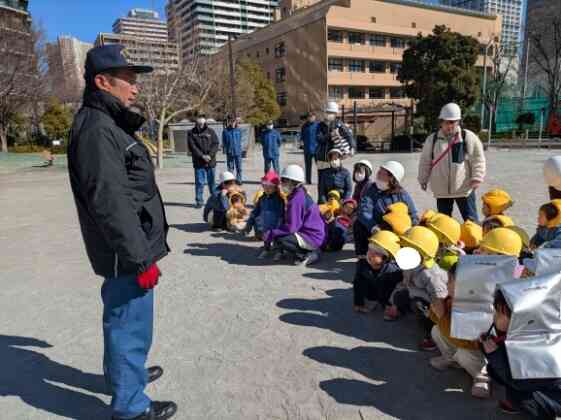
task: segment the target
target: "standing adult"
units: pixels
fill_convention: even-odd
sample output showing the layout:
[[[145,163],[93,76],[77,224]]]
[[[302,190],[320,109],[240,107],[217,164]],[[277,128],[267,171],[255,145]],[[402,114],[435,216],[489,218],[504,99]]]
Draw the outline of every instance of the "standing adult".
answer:
[[[548,186],[549,190],[549,195],[551,200],[557,199],[561,199],[561,155],[550,157],[545,163],[544,166],[544,175],[545,181]]]
[[[164,420],[173,416],[178,409],[174,402],[152,402],[144,392],[146,384],[159,378],[164,371],[159,367],[145,368],[145,364],[152,341],[154,289],[161,274],[156,263],[170,252],[166,241],[168,229],[163,203],[156,183],[153,164],[147,149],[134,135],[146,120],[129,109],[139,93],[136,83],[137,74],[153,71],[151,67],[129,65],[123,53],[124,46],[116,44],[94,48],[88,52],[85,67],[86,86],[82,105],[73,122],[68,157],[69,175],[82,233],[89,259],[95,273],[105,278],[101,291],[103,303],[104,363],[105,379],[112,397],[113,419]]]
[[[274,127],[273,121],[268,121],[266,128],[262,135],[262,143],[264,162],[264,170],[265,174],[269,172],[269,170],[272,166],[278,175],[280,171],[279,161],[281,142],[282,142],[280,134]]]
[[[229,172],[236,173],[236,178],[239,184],[242,185],[242,152],[241,131],[239,127],[239,119],[229,116],[228,117],[226,126],[222,133],[222,142],[223,150],[227,158],[227,167]]]
[[[482,143],[476,134],[460,127],[461,115],[460,107],[454,103],[449,103],[442,108],[439,116],[440,128],[437,132],[428,136],[424,144],[419,165],[418,180],[422,189],[426,191],[429,185],[437,201],[438,212],[452,216],[454,201],[458,207],[464,221],[471,220],[477,223],[478,215],[475,192],[483,182],[486,174],[486,162]]]
[[[305,164],[306,184],[309,185],[312,183],[312,162],[315,161],[315,157],[317,145],[317,136],[319,124],[316,120],[316,114],[312,112],[307,115],[307,121],[303,125],[301,129],[301,134],[300,136],[303,143],[304,150]]]
[[[322,177],[331,167],[329,156],[330,151],[337,148],[341,153],[342,159],[353,155],[356,148],[355,142],[351,132],[342,121],[338,118],[339,108],[336,102],[328,102],[325,111],[325,121],[321,122],[319,126],[317,135],[316,162],[318,170],[318,196]]]
[[[214,192],[216,187],[215,180],[216,156],[219,146],[218,138],[214,130],[208,126],[205,116],[198,116],[195,127],[188,132],[188,146],[192,156],[192,160],[195,173],[195,182],[196,208],[202,208],[204,204],[204,186],[207,182],[210,197]]]

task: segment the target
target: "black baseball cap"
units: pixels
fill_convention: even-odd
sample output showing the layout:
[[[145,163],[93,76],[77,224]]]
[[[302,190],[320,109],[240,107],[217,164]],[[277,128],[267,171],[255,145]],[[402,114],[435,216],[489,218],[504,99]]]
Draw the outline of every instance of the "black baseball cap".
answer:
[[[120,44],[113,44],[96,47],[89,51],[86,58],[84,79],[89,80],[93,80],[94,77],[99,74],[107,71],[121,69],[127,69],[137,73],[148,73],[153,71],[153,67],[149,66],[142,66],[130,64],[127,59],[126,54],[126,50],[124,46]]]

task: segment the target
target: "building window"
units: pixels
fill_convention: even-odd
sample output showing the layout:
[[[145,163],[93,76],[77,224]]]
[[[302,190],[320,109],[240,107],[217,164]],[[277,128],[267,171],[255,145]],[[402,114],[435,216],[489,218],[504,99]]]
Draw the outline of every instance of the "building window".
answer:
[[[370,87],[369,90],[369,98],[372,99],[385,99],[385,88],[381,87]]]
[[[275,57],[279,58],[285,56],[286,54],[285,43],[283,42],[279,42],[281,43],[277,43],[275,47]]]
[[[369,71],[372,73],[385,73],[386,71],[386,64],[385,62],[377,61],[370,61],[369,64]]]
[[[391,47],[394,48],[404,48],[405,46],[405,40],[401,38],[393,38],[392,36],[391,41]]]
[[[266,55],[269,55],[270,51],[269,48],[266,48]]]
[[[277,103],[281,106],[286,106],[287,104],[287,93],[285,92],[279,92],[277,95]]]
[[[343,90],[341,86],[329,86],[328,92],[329,94],[329,98],[332,99],[342,99],[343,97]]]
[[[365,64],[363,60],[350,60],[349,63],[349,71],[352,72],[365,72]]]
[[[401,63],[390,63],[390,73],[395,74],[397,74],[399,71],[401,67]]]
[[[371,23],[376,23],[376,17],[371,17]]]
[[[342,43],[343,41],[343,32],[341,31],[329,29],[328,32],[328,41],[333,42]]]
[[[365,89],[362,87],[355,87],[353,86],[348,88],[350,89],[348,90],[350,99],[364,99],[365,97]]]
[[[349,32],[348,35],[349,43],[352,44],[364,44],[365,42],[365,38],[363,33],[357,32]]]
[[[385,47],[386,45],[386,37],[383,35],[377,34],[374,34],[370,35],[370,43],[371,45],[381,47]]]
[[[328,70],[331,71],[337,71],[342,72],[343,70],[343,60],[339,58],[329,58],[328,61]]]
[[[393,98],[403,98],[404,96],[403,89],[400,87],[394,87],[390,88],[390,97]]]
[[[260,58],[260,53],[258,52],[256,52],[256,58]]]
[[[411,26],[412,28],[416,28],[416,23],[414,22],[412,22]]]
[[[267,79],[270,80],[271,80],[271,76],[270,72],[267,72]]]
[[[276,82],[278,83],[286,81],[286,72],[284,67],[278,67],[276,70]]]

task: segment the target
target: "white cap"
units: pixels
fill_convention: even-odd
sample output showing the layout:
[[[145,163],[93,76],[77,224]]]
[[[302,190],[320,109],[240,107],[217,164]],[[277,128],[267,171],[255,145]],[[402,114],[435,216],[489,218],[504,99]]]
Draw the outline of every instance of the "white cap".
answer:
[[[222,173],[220,177],[220,181],[221,185],[222,183],[231,181],[236,180],[236,178],[233,173],[229,172],[230,171],[226,171]]]
[[[332,101],[331,101],[329,102],[328,102],[326,107],[325,110],[326,113],[331,113],[338,114],[339,112],[339,108],[337,103]]]
[[[289,179],[299,183],[304,183],[305,181],[305,176],[304,171],[300,166],[293,164],[292,165],[288,165],[281,173],[281,178]]]
[[[334,148],[330,150],[329,149],[328,156],[332,154],[332,153],[336,153],[340,155],[341,156],[343,156],[343,154],[341,150],[337,148]]]
[[[355,162],[355,167],[360,164],[366,166],[370,171],[371,174],[373,171],[373,167],[369,160],[363,159],[365,160],[361,160],[356,163]]]
[[[557,155],[550,158],[545,162],[544,169],[544,175],[545,181],[547,185],[553,187],[558,190],[561,190],[561,156]]]
[[[405,170],[402,164],[396,161],[388,161],[383,164],[380,167],[386,170],[392,174],[399,184],[402,181],[405,175]]]
[[[397,253],[395,259],[397,264],[401,270],[412,270],[416,268],[421,264],[422,260],[421,256],[418,251],[413,248],[409,247],[402,247]]]
[[[455,103],[449,103],[442,107],[439,117],[440,120],[451,121],[458,121],[462,119],[461,111],[460,107]]]

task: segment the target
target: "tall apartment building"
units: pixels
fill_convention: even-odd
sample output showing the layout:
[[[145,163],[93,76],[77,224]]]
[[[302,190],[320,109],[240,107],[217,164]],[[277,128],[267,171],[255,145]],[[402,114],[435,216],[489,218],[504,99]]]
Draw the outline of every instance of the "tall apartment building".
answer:
[[[500,17],[475,11],[447,7],[410,0],[324,0],[296,11],[287,17],[247,36],[242,36],[232,45],[236,58],[247,57],[259,64],[276,87],[277,99],[282,111],[281,122],[290,126],[299,124],[301,115],[311,110],[322,110],[327,100],[335,100],[348,111],[356,104],[361,109],[382,109],[386,107],[409,108],[413,105],[411,99],[406,98],[397,74],[408,40],[420,33],[424,35],[431,34],[435,26],[443,23],[454,31],[474,37],[482,47],[501,31]],[[216,59],[225,60],[228,52],[224,46]],[[483,57],[479,56],[477,65],[483,67]]]
[[[456,7],[464,8],[478,11],[489,14],[496,14],[502,16],[502,30],[500,38],[502,44],[514,55],[520,54],[522,50],[521,43],[523,40],[523,24],[524,0],[440,0],[441,4]]]
[[[249,33],[268,25],[275,20],[275,12],[278,6],[278,0],[169,0],[166,6],[170,36],[179,43],[181,58],[183,62],[187,61],[197,54],[209,55],[214,53],[227,42],[229,34],[235,38],[240,35]]]
[[[16,67],[23,70],[23,64],[28,65],[28,62],[33,52],[33,41],[31,35],[31,17],[28,11],[28,0],[0,0],[0,76],[5,75],[9,77]],[[0,77],[0,86],[3,80]]]
[[[128,16],[119,18],[113,23],[113,32],[119,34],[142,37],[147,39],[159,41],[168,41],[168,32],[167,23],[160,19],[158,12],[144,9],[133,9],[129,11]]]
[[[130,62],[137,65],[151,65],[158,71],[177,70],[179,66],[177,43],[168,39],[167,23],[159,19],[158,12],[141,9],[134,9],[129,12],[127,17],[123,17],[116,20],[113,26],[115,33],[99,33],[95,42],[95,46],[114,44],[124,44]]]
[[[75,103],[80,101],[85,86],[84,73],[84,67],[87,53],[93,46],[93,44],[83,42],[73,37],[67,36],[59,36],[56,42],[48,43],[46,47],[48,63],[48,74],[50,83],[51,93],[65,103]]]

